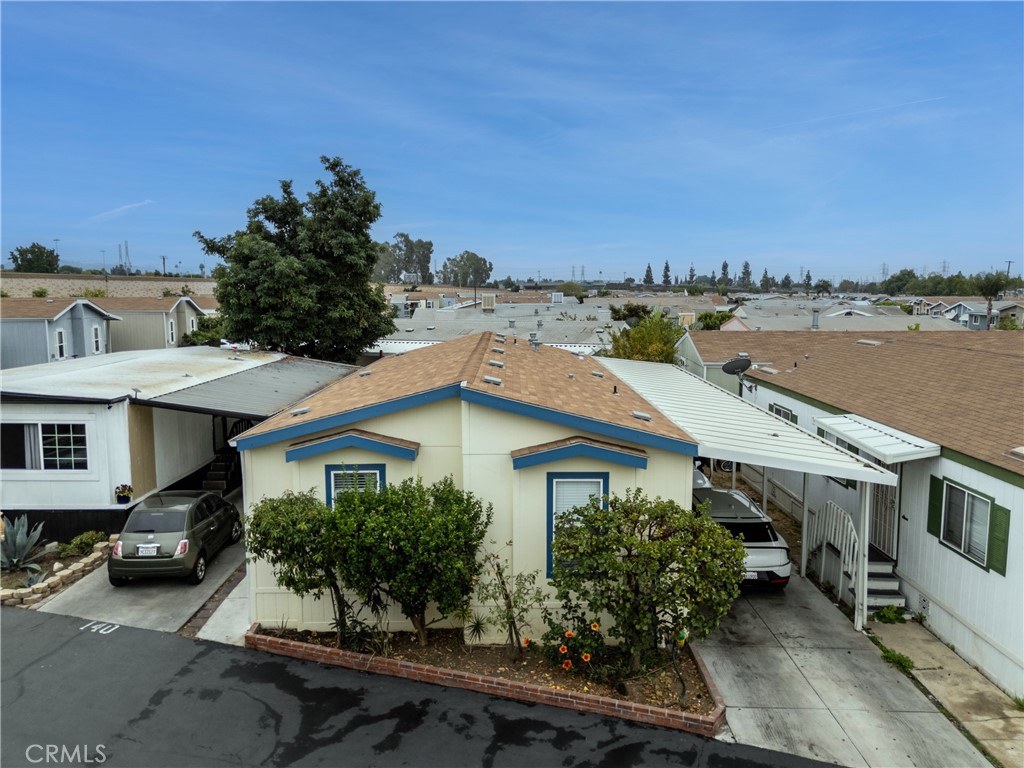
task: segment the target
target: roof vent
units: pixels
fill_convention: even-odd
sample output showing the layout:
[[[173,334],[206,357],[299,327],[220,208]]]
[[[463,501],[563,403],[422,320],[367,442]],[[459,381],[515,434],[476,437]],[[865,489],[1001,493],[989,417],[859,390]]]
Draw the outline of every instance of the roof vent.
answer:
[[[516,323],[515,319],[509,319],[508,322],[508,327],[511,328],[516,328],[515,323]]]
[[[537,339],[537,333],[535,332],[530,332],[529,335],[530,340],[532,341]]]
[[[749,353],[747,352],[740,352],[736,355],[740,358],[745,359],[749,359]]]
[[[502,379],[497,377],[491,376],[483,376],[483,382],[497,386],[502,386]]]
[[[567,374],[567,378],[571,380],[574,379],[574,374],[570,372],[570,373]]]
[[[505,354],[505,350],[499,347],[494,347],[490,350],[494,353],[499,354]]]
[[[405,329],[405,332],[413,332],[414,330],[414,328],[413,327],[409,327]]]
[[[774,375],[779,373],[778,369],[768,366],[762,366],[758,369],[762,372],[767,374]]]
[[[428,325],[426,328],[426,329],[431,331],[436,329],[436,326],[434,325]]]
[[[638,411],[633,411],[631,415],[634,418],[645,421],[652,421],[652,416],[646,412]]]
[[[543,320],[538,319],[537,322],[537,328],[539,329],[543,328]]]
[[[875,347],[879,346],[883,343],[881,341],[868,339],[859,339],[855,344],[863,346]]]
[[[541,342],[535,339],[531,339],[530,344],[533,351],[538,352],[541,346]]]
[[[501,334],[496,334],[495,337],[496,343],[499,343],[504,344],[506,340],[505,336]]]
[[[360,371],[358,375],[361,377],[365,377],[370,375],[374,372],[373,371],[369,369],[364,370]]]
[[[1020,446],[1011,450],[1010,453],[1016,458],[1020,459],[1024,459],[1024,446]]]
[[[489,365],[493,367],[504,368],[505,364],[501,361],[491,359],[493,360],[489,360]]]
[[[593,371],[591,372],[592,376],[599,378],[604,378],[604,376],[603,372],[597,371]]]
[[[309,412],[311,408],[307,406],[291,411],[291,416],[295,417]]]

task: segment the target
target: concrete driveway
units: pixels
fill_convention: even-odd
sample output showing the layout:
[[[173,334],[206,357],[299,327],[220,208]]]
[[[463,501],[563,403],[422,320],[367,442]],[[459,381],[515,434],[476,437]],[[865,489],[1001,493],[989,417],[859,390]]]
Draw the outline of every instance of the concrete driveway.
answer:
[[[729,728],[738,742],[848,766],[954,768],[989,768],[989,763],[912,682],[883,660],[879,650],[811,583],[796,576],[782,593],[754,593],[741,595],[716,633],[698,646],[725,701]]]
[[[109,584],[105,565],[100,567],[38,607],[41,612],[79,617],[107,623],[168,632],[177,632],[245,559],[244,544],[240,543],[222,548],[209,563],[206,577],[200,585],[191,585],[184,580],[163,578],[134,581],[125,587],[116,588]]]

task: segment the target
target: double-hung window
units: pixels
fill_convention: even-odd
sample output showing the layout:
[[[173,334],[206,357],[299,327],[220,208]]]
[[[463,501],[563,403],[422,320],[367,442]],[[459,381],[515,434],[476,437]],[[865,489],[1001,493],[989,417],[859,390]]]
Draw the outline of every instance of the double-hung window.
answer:
[[[3,469],[58,470],[88,470],[88,449],[85,423],[63,423],[19,424],[6,423],[0,430],[0,454]]]
[[[62,360],[66,358],[66,351],[65,332],[61,328],[55,331],[55,352],[57,360]]]
[[[175,320],[169,320],[168,329],[169,327],[169,340],[171,344],[176,344],[176,335]]]
[[[92,326],[92,333],[93,353],[101,353],[101,335],[99,326]]]
[[[600,498],[608,496],[609,474],[605,472],[552,473],[547,474],[548,496],[548,548],[547,577],[551,578],[553,570],[551,547],[553,541],[555,520],[559,517],[568,513],[575,508],[587,505],[592,497]]]
[[[946,483],[941,540],[981,564],[986,564],[990,509],[989,501],[955,485]]]
[[[355,490],[361,493],[368,490],[377,491],[385,486],[385,464],[362,464],[353,466],[337,465],[328,465],[325,469],[327,488],[327,503],[332,507],[337,496],[342,493]]]
[[[798,419],[791,409],[785,407],[774,403],[771,403],[768,408],[769,412],[782,418],[787,420],[792,423],[797,424]]]

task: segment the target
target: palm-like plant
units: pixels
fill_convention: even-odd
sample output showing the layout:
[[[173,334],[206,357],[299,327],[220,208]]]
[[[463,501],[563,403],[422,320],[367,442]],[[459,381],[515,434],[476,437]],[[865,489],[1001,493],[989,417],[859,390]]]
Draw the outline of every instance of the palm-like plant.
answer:
[[[23,515],[13,523],[5,516],[3,517],[4,529],[4,537],[0,551],[0,569],[10,571],[23,570],[40,570],[40,566],[35,561],[45,553],[42,549],[33,554],[42,532],[43,523],[38,523],[29,531],[27,517]]]
[[[999,296],[1005,288],[1007,280],[1006,276],[999,272],[984,274],[977,279],[976,286],[978,293],[983,297],[987,299],[986,330],[990,330],[992,325],[991,320],[993,300]]]

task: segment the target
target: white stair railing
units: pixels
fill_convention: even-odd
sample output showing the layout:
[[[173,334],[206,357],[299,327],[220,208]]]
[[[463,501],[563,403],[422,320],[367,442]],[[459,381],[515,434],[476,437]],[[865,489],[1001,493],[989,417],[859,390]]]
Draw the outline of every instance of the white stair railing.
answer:
[[[821,550],[819,563],[824,561],[824,544],[830,544],[840,552],[840,566],[839,583],[837,587],[837,601],[842,597],[844,576],[848,573],[852,584],[857,585],[857,566],[858,538],[852,518],[849,513],[832,501],[828,501],[823,508],[811,517],[809,529],[808,552],[812,553]]]

